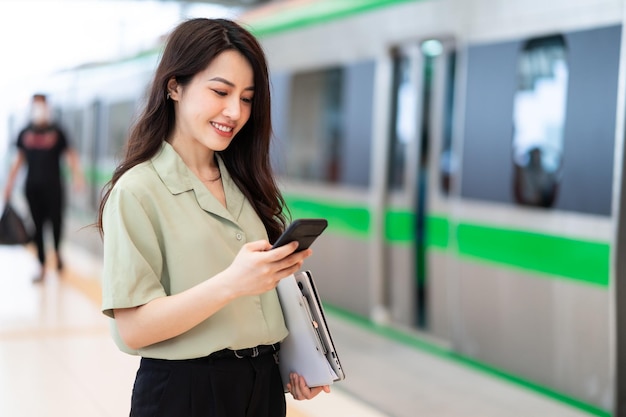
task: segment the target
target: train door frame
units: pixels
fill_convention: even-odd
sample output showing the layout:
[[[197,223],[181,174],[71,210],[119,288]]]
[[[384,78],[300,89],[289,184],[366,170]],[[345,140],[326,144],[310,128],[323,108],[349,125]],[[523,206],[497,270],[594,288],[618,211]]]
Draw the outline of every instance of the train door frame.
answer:
[[[385,245],[384,250],[386,276],[391,278],[387,284],[391,315],[402,324],[421,329],[425,329],[425,316],[424,277],[420,277],[418,272],[422,266],[418,254],[418,225],[423,224],[426,206],[421,202],[426,193],[419,195],[418,189],[421,185],[426,186],[428,173],[423,167],[427,162],[422,154],[429,146],[431,138],[424,135],[424,126],[429,123],[428,114],[430,103],[425,102],[426,59],[421,47],[424,41],[418,40],[399,45],[391,51],[394,57],[393,102],[392,112],[389,123],[390,167],[387,184],[385,209],[390,215],[386,222],[385,243],[393,231],[393,221],[391,217],[393,211],[407,212],[411,214],[410,231],[405,232],[409,242],[403,242],[402,247],[391,242]],[[400,155],[401,161],[396,160],[395,146],[406,146]],[[401,168],[400,178],[394,178],[392,168],[398,164]],[[419,211],[420,206],[425,209]]]
[[[373,195],[372,210],[372,229],[374,233],[370,261],[371,270],[372,318],[376,323],[392,321],[420,328],[417,310],[422,307],[421,316],[426,315],[424,301],[417,305],[416,289],[406,289],[417,285],[417,255],[415,244],[417,239],[415,225],[409,233],[410,259],[403,267],[410,271],[410,277],[392,277],[391,269],[398,263],[388,246],[387,214],[397,208],[402,211],[414,214],[418,213],[420,175],[425,175],[423,186],[428,190],[439,179],[438,158],[442,145],[444,113],[443,105],[446,88],[455,88],[446,84],[445,65],[436,64],[430,85],[433,91],[430,97],[424,96],[425,67],[424,42],[436,40],[441,44],[443,57],[457,46],[452,36],[434,36],[401,43],[390,49],[378,64],[375,84],[374,139],[372,190]],[[395,110],[398,101],[397,62],[402,55],[408,62],[408,84],[412,93],[411,113],[409,131],[410,137],[404,151],[400,191],[394,191],[390,183],[393,147],[398,121],[398,114]],[[430,208],[428,202],[431,192],[427,191],[421,214],[425,223]],[[424,117],[429,117],[428,124],[433,128],[423,134]],[[431,151],[422,159],[423,140]],[[442,308],[447,311],[447,305]]]
[[[85,128],[89,130],[88,137],[92,139],[91,147],[86,155],[88,159],[91,168],[89,176],[89,209],[97,210],[100,202],[100,193],[98,189],[98,162],[102,156],[103,139],[105,136],[106,125],[103,118],[106,106],[102,99],[98,97],[89,103],[88,109],[90,113],[90,125]]]
[[[390,148],[388,139],[388,129],[391,112],[392,95],[389,86],[393,84],[393,59],[391,54],[385,53],[379,59],[376,66],[374,84],[373,116],[372,141],[373,139],[372,154],[371,196],[370,213],[371,243],[369,257],[369,287],[371,309],[370,317],[373,322],[380,324],[388,324],[390,320],[389,302],[386,288],[384,251],[385,223],[385,213],[387,189],[387,177],[389,166],[389,158]]]
[[[419,56],[418,41],[414,40],[391,48],[385,52],[378,61],[375,75],[373,121],[372,184],[371,183],[372,200],[370,208],[371,212],[371,221],[372,239],[369,261],[371,274],[370,278],[371,310],[370,315],[372,320],[377,323],[385,324],[398,321],[398,313],[393,311],[392,279],[390,277],[390,256],[387,246],[387,213],[390,206],[390,189],[389,184],[392,148],[391,131],[393,123],[395,102],[397,98],[394,90],[396,85],[396,61],[398,53],[402,51],[409,55],[410,69],[418,67],[414,62]],[[406,169],[414,169],[409,161],[404,161],[403,178],[407,178]],[[401,198],[400,202],[407,206],[412,200],[412,194]],[[411,80],[414,84],[419,77],[413,71],[408,71],[412,76]],[[414,123],[414,131],[419,130],[419,122]],[[412,192],[415,187],[408,187]],[[415,178],[414,174],[408,177]]]
[[[613,407],[613,415],[617,417],[626,416],[626,331],[620,331],[626,324],[626,257],[622,255],[626,249],[626,184],[624,180],[626,173],[626,154],[625,149],[626,119],[626,33],[624,29],[624,22],[626,22],[626,10],[622,22],[619,78],[618,83],[619,87],[617,101],[616,136],[614,167],[614,197],[612,208],[615,218],[615,234],[612,250],[611,278],[609,288],[612,294],[610,308],[613,324],[610,328],[610,335],[612,347],[610,360],[612,364],[614,384]]]
[[[434,62],[432,88],[433,92],[428,105],[430,109],[428,137],[429,146],[426,164],[427,172],[427,179],[423,218],[425,230],[422,245],[424,259],[425,301],[424,312],[427,321],[424,329],[432,336],[441,340],[451,340],[452,320],[459,306],[454,297],[454,258],[449,255],[448,247],[434,252],[432,242],[440,238],[433,238],[436,233],[431,228],[433,215],[438,218],[452,219],[455,197],[458,193],[459,180],[458,175],[458,119],[460,102],[459,95],[460,61],[458,43],[455,37],[442,35],[423,40],[420,47],[425,48],[425,42],[437,41],[441,49],[434,57]]]

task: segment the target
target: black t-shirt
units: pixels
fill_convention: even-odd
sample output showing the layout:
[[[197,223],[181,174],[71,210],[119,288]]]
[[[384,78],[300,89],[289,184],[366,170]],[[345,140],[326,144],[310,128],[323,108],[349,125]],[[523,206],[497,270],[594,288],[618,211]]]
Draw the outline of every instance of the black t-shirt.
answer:
[[[40,127],[31,124],[21,131],[17,140],[17,147],[24,152],[28,167],[28,171],[26,181],[27,185],[47,185],[45,186],[61,185],[61,176],[60,161],[61,157],[68,147],[68,143],[64,132],[55,124]]]

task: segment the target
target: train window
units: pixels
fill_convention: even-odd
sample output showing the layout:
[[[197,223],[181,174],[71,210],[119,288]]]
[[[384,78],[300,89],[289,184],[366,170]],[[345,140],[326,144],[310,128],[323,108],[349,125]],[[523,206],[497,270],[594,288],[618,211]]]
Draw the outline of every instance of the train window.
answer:
[[[622,24],[562,33],[562,37],[543,38],[532,41],[518,39],[501,42],[472,44],[467,47],[463,113],[462,138],[459,190],[462,198],[509,204],[520,204],[514,195],[515,171],[516,166],[520,185],[522,170],[531,159],[533,145],[537,144],[542,153],[539,174],[547,177],[548,191],[539,203],[550,204],[552,209],[606,216],[611,215],[615,150],[615,127],[619,111],[616,107],[619,88],[619,75],[622,28]],[[524,95],[529,100],[537,100],[537,109],[553,99],[553,104],[545,110],[552,119],[531,112],[523,113],[520,108]],[[512,132],[514,122],[516,130],[520,130],[522,121],[529,124],[523,128],[524,135]],[[540,89],[549,87],[552,82],[552,94],[539,94]],[[525,91],[521,88],[532,80],[534,90]],[[531,139],[533,130],[542,133],[537,141]],[[551,62],[553,73],[539,69],[551,68],[545,64]],[[534,73],[536,78],[521,75]]]
[[[57,110],[57,120],[60,120],[63,130],[64,128],[72,145],[80,154],[84,153],[87,146],[88,146],[87,141],[83,138],[82,125],[84,117],[81,109],[72,108],[65,111],[61,109]]]
[[[341,118],[341,98],[342,70],[337,68],[320,71],[296,74],[292,79],[289,142],[287,147],[286,170],[287,175],[293,178],[333,183],[337,181],[339,142],[342,135],[340,122]]]
[[[137,104],[135,100],[127,100],[113,103],[110,105],[108,113],[108,135],[110,139],[109,147],[106,152],[108,157],[119,157],[121,151],[125,145],[131,124],[135,115]]]
[[[565,40],[561,35],[532,39],[524,43],[518,62],[518,86],[514,97],[513,120],[513,140],[514,196],[517,203],[530,206],[550,207],[554,204],[560,179],[568,81],[568,69]]]
[[[417,100],[414,83],[411,76],[412,68],[412,60],[410,55],[410,51],[398,51],[394,59],[394,89],[393,112],[395,119],[392,127],[389,170],[388,180],[390,189],[399,189],[403,187],[405,182],[405,163],[407,148],[410,142],[415,141],[416,129],[417,125],[415,122],[417,111]]]
[[[418,48],[411,45],[394,50],[394,75],[393,118],[390,137],[390,155],[388,179],[389,188],[398,190],[405,186],[410,175],[415,175],[408,165],[414,158],[410,153],[419,152],[420,160],[415,162],[419,165],[419,174],[421,181],[428,170],[429,153],[434,134],[440,137],[441,145],[438,157],[440,184],[441,192],[448,194],[457,164],[452,151],[452,120],[454,100],[455,52],[440,39],[429,39],[422,42]]]
[[[374,61],[352,63],[343,67],[328,68],[316,71],[292,74],[289,87],[288,106],[278,105],[287,114],[288,124],[286,128],[277,123],[277,132],[285,130],[287,138],[282,143],[285,165],[283,173],[290,178],[307,181],[356,186],[368,186],[370,180],[371,124],[372,116],[374,65]],[[280,99],[281,95],[277,93],[276,98]]]
[[[445,90],[444,94],[443,127],[441,151],[439,157],[440,181],[440,189],[443,194],[449,194],[456,174],[458,170],[458,162],[452,148],[453,130],[454,98],[455,92],[454,85],[456,66],[456,51],[449,51],[446,56],[445,69]]]

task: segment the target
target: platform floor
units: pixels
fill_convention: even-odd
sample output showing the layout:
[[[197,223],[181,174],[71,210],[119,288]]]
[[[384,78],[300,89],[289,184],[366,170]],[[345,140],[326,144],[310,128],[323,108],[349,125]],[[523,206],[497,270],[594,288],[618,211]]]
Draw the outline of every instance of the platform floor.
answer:
[[[23,417],[39,416],[54,417],[116,417],[128,415],[129,400],[138,358],[126,355],[117,350],[109,336],[108,321],[99,311],[99,260],[81,248],[66,245],[63,249],[66,267],[61,277],[50,264],[44,282],[36,285],[30,281],[38,269],[32,248],[0,246],[0,416]],[[288,395],[288,417],[588,417],[587,413],[509,382],[374,334],[340,317],[330,314],[330,324],[347,376],[346,380],[333,386],[331,394],[321,394],[312,401],[295,401]]]

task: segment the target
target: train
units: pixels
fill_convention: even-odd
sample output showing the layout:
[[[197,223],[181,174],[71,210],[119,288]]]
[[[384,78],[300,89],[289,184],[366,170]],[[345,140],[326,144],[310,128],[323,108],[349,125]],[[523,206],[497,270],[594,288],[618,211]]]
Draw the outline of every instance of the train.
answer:
[[[626,416],[625,354],[626,304],[624,254],[624,131],[625,61],[623,37],[624,3],[620,0],[376,0],[355,1],[274,1],[245,11],[237,18],[260,38],[270,66],[274,138],[272,160],[292,218],[326,218],[329,226],[313,245],[314,255],[306,261],[327,307],[375,329],[386,329],[419,340],[467,363],[558,399],[595,415]],[[159,48],[119,61],[82,66],[53,75],[48,89],[61,121],[81,153],[91,187],[89,192],[71,198],[72,213],[93,219],[104,183],[110,178],[159,56]]]

